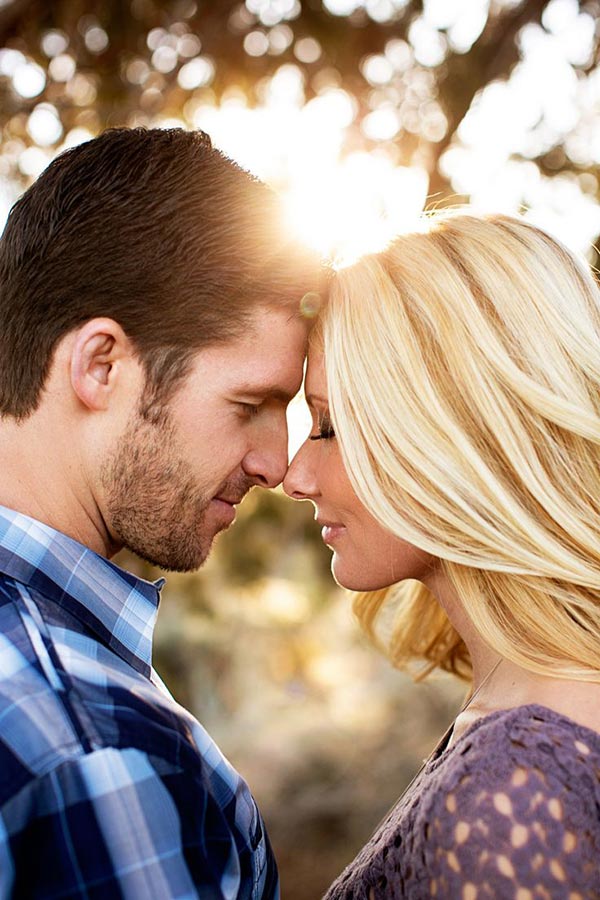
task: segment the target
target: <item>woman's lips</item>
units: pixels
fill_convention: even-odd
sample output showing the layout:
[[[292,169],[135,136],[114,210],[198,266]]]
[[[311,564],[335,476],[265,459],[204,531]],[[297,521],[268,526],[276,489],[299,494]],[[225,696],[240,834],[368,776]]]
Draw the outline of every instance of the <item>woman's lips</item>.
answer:
[[[332,545],[336,540],[342,536],[346,529],[344,525],[337,523],[330,524],[323,524],[321,535],[325,544]]]

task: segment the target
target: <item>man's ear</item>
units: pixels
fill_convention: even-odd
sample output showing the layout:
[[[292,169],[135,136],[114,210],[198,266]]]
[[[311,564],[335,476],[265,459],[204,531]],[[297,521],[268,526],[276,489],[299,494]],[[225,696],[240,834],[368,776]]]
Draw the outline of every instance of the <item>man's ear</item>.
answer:
[[[70,377],[73,390],[81,402],[91,410],[102,410],[107,409],[119,381],[127,364],[133,358],[133,349],[130,341],[119,324],[110,318],[94,318],[86,323],[77,330],[71,352],[70,365]]]

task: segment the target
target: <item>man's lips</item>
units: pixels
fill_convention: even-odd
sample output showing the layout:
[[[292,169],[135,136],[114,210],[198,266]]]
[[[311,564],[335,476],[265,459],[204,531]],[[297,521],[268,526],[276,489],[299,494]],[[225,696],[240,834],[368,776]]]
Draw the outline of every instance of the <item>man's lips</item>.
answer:
[[[236,505],[241,501],[242,497],[227,497],[217,496],[212,499],[212,503],[216,508],[225,522],[225,525],[231,524],[234,520],[236,515]]]

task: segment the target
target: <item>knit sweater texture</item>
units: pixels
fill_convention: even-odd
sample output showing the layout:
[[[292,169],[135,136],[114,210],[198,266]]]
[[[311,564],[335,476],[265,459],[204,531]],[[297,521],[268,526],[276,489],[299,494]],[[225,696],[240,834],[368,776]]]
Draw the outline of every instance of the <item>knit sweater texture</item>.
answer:
[[[367,844],[327,892],[325,900],[374,900],[448,898],[456,900],[588,900],[600,897],[600,735],[543,706],[529,705],[496,712],[476,721],[456,742],[432,758]]]

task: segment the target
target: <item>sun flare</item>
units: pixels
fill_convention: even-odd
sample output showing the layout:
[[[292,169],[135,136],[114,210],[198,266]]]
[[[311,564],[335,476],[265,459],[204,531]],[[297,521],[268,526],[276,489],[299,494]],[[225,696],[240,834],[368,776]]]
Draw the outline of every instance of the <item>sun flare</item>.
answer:
[[[337,267],[350,264],[362,255],[382,249],[397,233],[408,230],[415,226],[426,202],[428,178],[424,171],[416,168],[396,167],[386,158],[357,152],[336,165],[309,177],[294,181],[284,195],[289,225],[299,237],[316,250],[333,260]]]

